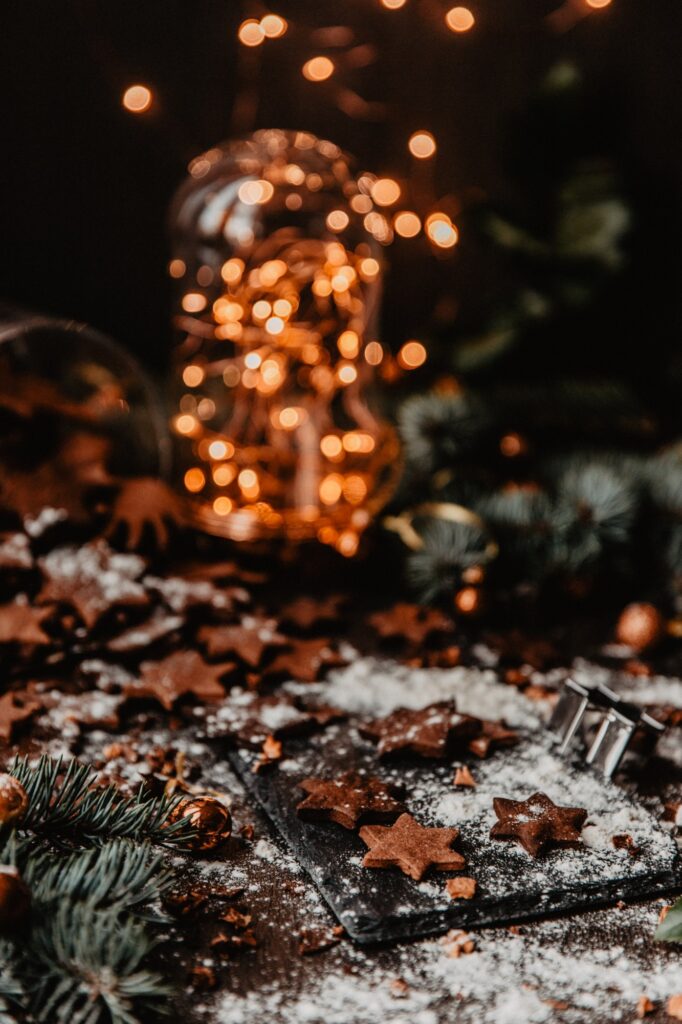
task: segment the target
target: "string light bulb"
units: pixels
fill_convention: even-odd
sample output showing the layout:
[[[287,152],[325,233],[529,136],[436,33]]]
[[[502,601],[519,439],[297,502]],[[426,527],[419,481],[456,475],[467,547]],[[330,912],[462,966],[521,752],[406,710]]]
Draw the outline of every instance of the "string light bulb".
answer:
[[[380,178],[375,181],[372,186],[371,193],[372,198],[377,205],[382,206],[389,206],[395,203],[400,198],[401,192],[400,186],[395,180],[388,178]]]
[[[312,82],[321,82],[330,78],[335,69],[334,63],[330,58],[323,56],[317,56],[309,60],[303,65],[302,72],[305,78]]]
[[[142,114],[149,110],[152,105],[153,99],[153,95],[151,91],[147,86],[140,84],[135,84],[128,87],[124,92],[122,98],[122,104],[128,112],[136,114]]]
[[[467,8],[458,6],[451,9],[445,14],[445,21],[448,28],[455,33],[462,33],[468,31],[473,27],[475,20],[473,13]]]
[[[394,219],[394,229],[399,236],[406,238],[412,238],[417,236],[421,229],[421,221],[417,214],[411,211],[404,211],[397,214]]]
[[[266,37],[270,39],[277,39],[284,35],[287,31],[288,25],[285,19],[275,13],[270,13],[261,18],[260,23],[260,27]]]
[[[427,131],[417,131],[410,138],[408,144],[409,151],[415,158],[422,159],[427,159],[431,157],[435,154],[437,146],[433,135]]]
[[[446,249],[453,247],[457,243],[459,236],[457,230],[446,213],[437,212],[430,215],[426,221],[426,232],[431,241],[438,247]]]
[[[240,26],[238,32],[238,38],[243,45],[250,47],[254,47],[259,45],[264,42],[266,35],[262,23],[255,19],[246,19]]]
[[[427,354],[425,346],[421,342],[414,340],[410,340],[403,345],[398,354],[398,361],[402,368],[409,370],[415,369],[424,364],[427,358]]]

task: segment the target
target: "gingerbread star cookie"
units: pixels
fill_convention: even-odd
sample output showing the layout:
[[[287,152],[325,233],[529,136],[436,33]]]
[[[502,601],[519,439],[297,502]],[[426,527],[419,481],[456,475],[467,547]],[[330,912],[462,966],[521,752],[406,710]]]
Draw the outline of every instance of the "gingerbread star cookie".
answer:
[[[414,644],[421,644],[430,634],[450,632],[452,628],[452,621],[436,609],[424,607],[420,605],[399,602],[386,611],[378,612],[370,616],[369,622],[382,638],[388,640],[404,639]]]
[[[8,692],[0,696],[0,740],[8,744],[12,738],[15,724],[23,722],[32,717],[40,709],[40,704],[36,701],[30,699],[24,694],[18,694],[14,692]]]
[[[234,667],[232,663],[213,665],[207,664],[196,651],[176,651],[161,661],[142,663],[140,670],[140,679],[124,687],[125,696],[129,698],[147,698],[156,700],[168,711],[172,710],[174,704],[179,698],[189,695],[203,702],[219,702],[225,695],[225,689],[219,679]]]
[[[297,813],[303,820],[315,822],[332,821],[348,829],[354,829],[360,821],[390,821],[406,810],[404,804],[395,798],[395,791],[374,777],[365,777],[353,772],[346,772],[337,779],[329,780],[311,778],[303,780],[298,786],[309,795],[297,806]]]
[[[482,759],[487,757],[489,753],[501,747],[515,746],[519,738],[517,733],[507,728],[502,721],[480,720],[481,732],[468,743],[468,750]]]
[[[384,718],[359,726],[361,734],[377,742],[377,749],[380,757],[410,753],[429,758],[445,758],[460,744],[467,743],[481,732],[481,724],[478,719],[456,713],[454,702],[445,701],[420,709],[398,709]]]
[[[460,832],[453,828],[431,828],[422,826],[408,813],[403,813],[392,826],[366,825],[360,829],[359,835],[370,849],[363,859],[363,866],[370,868],[385,868],[396,867],[418,882],[430,868],[443,871],[460,871],[465,865],[465,858],[450,847]]]
[[[548,846],[574,846],[581,841],[581,830],[587,816],[587,811],[582,808],[557,806],[547,795],[537,792],[522,802],[503,798],[494,798],[492,805],[499,821],[491,828],[491,838],[517,841],[533,857],[538,857]]]

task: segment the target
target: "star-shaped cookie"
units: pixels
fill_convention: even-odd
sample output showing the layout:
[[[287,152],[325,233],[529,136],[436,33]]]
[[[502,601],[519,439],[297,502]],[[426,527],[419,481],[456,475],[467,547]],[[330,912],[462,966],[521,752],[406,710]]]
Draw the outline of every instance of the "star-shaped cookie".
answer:
[[[491,828],[491,838],[517,841],[533,857],[537,857],[549,846],[574,846],[581,841],[581,830],[587,816],[587,811],[582,808],[557,806],[546,794],[536,792],[523,802],[502,798],[494,798],[492,805],[499,821]]]
[[[8,692],[0,696],[0,740],[9,743],[12,738],[14,725],[30,718],[40,707],[39,703],[28,698],[24,695]]]
[[[431,633],[442,632],[450,632],[453,627],[452,621],[438,610],[414,604],[399,602],[390,609],[370,615],[369,622],[382,638],[390,640],[397,639],[404,639],[414,644],[421,644]]]
[[[227,737],[245,747],[260,749],[269,738],[280,740],[295,736],[305,735],[342,718],[343,714],[332,708],[322,707],[311,709],[301,708],[291,695],[283,694],[263,696],[252,691],[233,688],[228,697],[216,711],[207,718],[206,727],[208,735],[212,737]]]
[[[396,867],[418,882],[430,868],[445,871],[460,871],[465,865],[465,858],[450,847],[460,832],[453,828],[431,828],[422,826],[408,813],[403,813],[392,826],[366,825],[360,829],[359,835],[370,849],[363,859],[363,867],[382,868]]]
[[[47,645],[52,643],[52,638],[43,630],[42,622],[53,614],[53,608],[35,608],[21,597],[12,602],[0,605],[0,643],[19,643],[26,644]]]
[[[279,653],[268,667],[266,673],[268,677],[273,676],[305,682],[316,682],[325,668],[346,664],[345,660],[333,649],[329,639],[314,639],[291,639],[290,648]]]
[[[343,595],[332,595],[321,598],[315,598],[303,595],[284,605],[281,610],[281,621],[287,625],[292,625],[303,631],[308,631],[323,624],[337,624],[340,618],[340,610],[346,601]]]
[[[199,629],[198,640],[205,646],[208,656],[212,658],[236,655],[243,661],[254,669],[259,667],[266,651],[286,647],[288,643],[287,638],[278,632],[276,620],[259,615],[246,615],[236,624],[205,625]]]
[[[69,604],[75,609],[88,629],[92,629],[106,612],[115,607],[136,607],[147,606],[150,602],[149,595],[138,580],[145,568],[145,561],[134,555],[116,553],[102,540],[78,546],[69,546],[55,549],[38,561],[45,580],[37,601],[41,604],[63,602]]]
[[[195,650],[177,651],[159,662],[146,662],[141,665],[139,681],[127,685],[124,689],[125,696],[129,698],[149,698],[157,700],[167,711],[172,710],[174,704],[181,697],[190,695],[204,702],[219,702],[225,695],[225,689],[218,679],[235,666],[231,663],[214,665],[207,664]]]
[[[481,724],[478,719],[457,713],[454,702],[445,701],[434,704],[422,709],[398,709],[384,718],[359,725],[360,733],[377,742],[377,750],[380,757],[409,753],[431,758],[445,758],[459,745],[467,743],[480,732]]]
[[[382,822],[392,820],[405,810],[404,804],[395,798],[395,790],[373,777],[364,777],[354,772],[346,772],[336,779],[329,780],[314,778],[305,779],[298,784],[308,795],[297,807],[297,813],[303,820],[315,822],[332,821],[348,829],[353,829],[362,821]]]
[[[481,759],[486,758],[490,752],[498,748],[515,745],[519,738],[517,733],[507,728],[502,721],[480,720],[481,729],[479,735],[475,736],[468,744],[468,749]]]

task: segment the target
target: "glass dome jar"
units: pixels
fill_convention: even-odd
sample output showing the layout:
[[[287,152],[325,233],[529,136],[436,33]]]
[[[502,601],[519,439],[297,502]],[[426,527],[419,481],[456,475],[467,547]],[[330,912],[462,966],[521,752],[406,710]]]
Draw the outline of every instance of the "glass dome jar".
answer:
[[[57,318],[0,304],[0,472],[5,465],[18,465],[28,472],[59,449],[88,437],[100,439],[105,450],[107,479],[135,476],[165,476],[170,472],[171,452],[161,402],[137,361],[118,344],[91,326],[68,319]]]
[[[194,160],[171,208],[173,256],[169,269],[178,286],[175,323],[181,334],[175,357],[172,429],[177,440],[178,478],[190,504],[192,521],[206,531],[235,539],[282,538],[297,541],[316,537],[347,555],[355,554],[360,533],[390,496],[398,471],[398,442],[394,430],[377,416],[371,388],[384,352],[376,336],[381,290],[381,265],[377,236],[390,229],[370,197],[373,180],[366,176],[356,181],[340,148],[306,133],[264,129],[245,140],[220,145]]]

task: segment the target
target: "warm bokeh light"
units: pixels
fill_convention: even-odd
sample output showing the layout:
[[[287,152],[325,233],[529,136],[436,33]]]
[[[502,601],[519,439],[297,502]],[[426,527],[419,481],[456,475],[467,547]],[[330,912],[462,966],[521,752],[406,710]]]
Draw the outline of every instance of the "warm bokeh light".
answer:
[[[193,433],[198,427],[198,423],[195,417],[189,414],[181,414],[175,418],[175,429],[181,434],[188,435]]]
[[[407,0],[380,0],[382,6],[389,10],[396,10],[401,8],[405,6]]]
[[[235,258],[231,258],[224,263],[221,269],[221,275],[226,284],[235,284],[239,282],[242,276],[244,269],[244,263],[241,259]]]
[[[342,231],[349,225],[349,218],[347,213],[342,210],[334,210],[329,213],[326,222],[328,228],[333,231]]]
[[[355,331],[349,330],[342,333],[337,340],[337,344],[339,351],[344,358],[349,359],[355,358],[358,354],[359,350],[360,340],[358,335]]]
[[[193,313],[197,313],[203,311],[207,304],[207,299],[203,294],[191,292],[185,294],[182,299],[182,307],[186,312]]]
[[[291,430],[299,426],[303,419],[302,410],[295,407],[286,407],[280,411],[278,418],[279,425],[284,429]]]
[[[370,341],[365,348],[365,361],[372,366],[377,366],[382,362],[384,353],[381,344],[377,341]]]
[[[147,86],[140,84],[135,84],[127,88],[123,94],[122,103],[125,109],[131,113],[140,114],[145,112],[150,109],[153,101],[153,95],[151,91]]]
[[[408,211],[404,211],[395,215],[394,222],[394,229],[399,236],[407,238],[412,238],[419,234],[421,227],[421,223],[420,219],[414,212]]]
[[[168,272],[171,277],[175,279],[179,279],[183,277],[186,272],[186,263],[181,259],[172,259],[168,266]]]
[[[215,513],[219,515],[227,515],[232,511],[233,503],[228,497],[222,496],[216,498],[212,506]]]
[[[377,276],[380,270],[380,265],[376,259],[369,257],[362,260],[360,266],[360,271],[363,277],[370,280]]]
[[[445,14],[445,20],[448,27],[454,32],[465,32],[471,29],[475,22],[474,16],[468,8],[459,6],[451,9]]]
[[[345,479],[343,486],[343,494],[347,501],[352,504],[358,504],[362,502],[366,496],[367,492],[367,486],[363,478],[356,474],[352,474]]]
[[[339,366],[337,373],[338,380],[342,383],[347,385],[354,382],[357,378],[357,368],[351,363],[344,363]]]
[[[184,368],[182,376],[184,384],[189,387],[196,387],[200,385],[204,379],[205,373],[202,367],[194,364],[190,364]]]
[[[264,41],[266,34],[261,23],[255,19],[246,19],[240,26],[238,32],[238,37],[241,43],[247,46],[253,47],[259,45]]]
[[[327,57],[319,56],[310,59],[303,65],[302,72],[305,78],[313,82],[319,82],[327,80],[333,73],[335,68],[332,60]]]
[[[340,499],[343,492],[343,477],[339,474],[334,473],[324,478],[321,482],[319,488],[319,496],[323,504],[328,505],[336,504]]]
[[[253,370],[258,369],[262,362],[262,358],[259,352],[251,351],[246,354],[244,358],[244,363],[247,368]]]
[[[436,151],[436,143],[432,133],[425,131],[418,131],[411,136],[408,143],[409,150],[413,156],[419,159],[426,159],[432,157]]]
[[[211,458],[218,460],[228,457],[234,453],[234,447],[221,440],[213,440],[208,447],[208,453]]]
[[[601,9],[606,7],[611,4],[612,0],[585,0],[586,4],[591,8],[596,9]]]
[[[269,182],[264,180],[259,180],[255,181],[251,180],[242,183],[238,192],[239,199],[246,205],[252,205],[263,204],[269,201],[272,197],[274,193],[273,185]]]
[[[335,435],[327,435],[320,440],[320,447],[322,454],[329,459],[334,460],[338,459],[343,454],[343,445],[341,439]]]
[[[271,13],[260,19],[260,27],[265,36],[270,39],[274,39],[279,38],[285,34],[288,26],[286,20],[278,15]]]
[[[381,178],[374,182],[371,192],[372,198],[377,205],[384,206],[389,206],[396,202],[400,198],[401,192],[400,186],[395,180],[388,178]]]
[[[416,340],[412,340],[405,343],[400,350],[398,354],[398,363],[405,369],[411,370],[419,367],[426,361],[427,355],[426,349],[422,343]]]
[[[254,302],[251,312],[254,320],[265,320],[272,314],[272,305],[266,300],[261,299]]]
[[[438,246],[442,248],[451,248],[458,242],[458,233],[447,214],[437,212],[429,216],[426,221],[426,230],[429,238]]]
[[[359,544],[359,536],[353,531],[348,530],[342,532],[337,539],[335,546],[338,551],[342,556],[350,558],[354,556],[357,551]]]
[[[196,493],[202,490],[205,484],[206,480],[204,472],[198,468],[192,468],[187,470],[184,476],[184,481],[186,489],[192,493]]]
[[[252,491],[258,488],[258,478],[256,472],[250,469],[243,469],[238,476],[238,483],[241,489],[245,492]]]
[[[286,325],[284,320],[280,317],[276,316],[272,316],[265,322],[265,330],[271,335],[276,336],[282,334]]]
[[[224,463],[214,467],[212,471],[212,476],[216,485],[221,486],[228,486],[235,478],[237,474],[236,467],[232,464]]]

